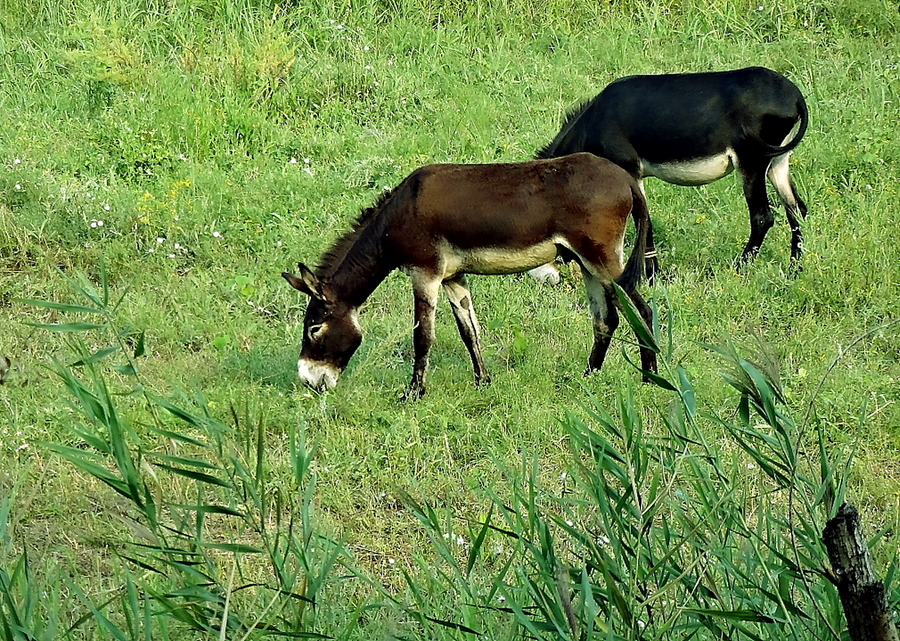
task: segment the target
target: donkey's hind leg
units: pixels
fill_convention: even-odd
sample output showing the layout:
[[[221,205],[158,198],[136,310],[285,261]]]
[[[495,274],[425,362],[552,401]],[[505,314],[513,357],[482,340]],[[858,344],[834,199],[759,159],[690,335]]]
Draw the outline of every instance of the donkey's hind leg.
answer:
[[[792,234],[791,255],[791,261],[794,268],[799,270],[799,264],[803,251],[803,239],[800,224],[800,218],[805,218],[807,214],[807,209],[806,205],[798,193],[790,174],[789,163],[790,153],[776,157],[772,160],[767,173],[769,181],[773,186],[784,206]]]
[[[474,309],[471,295],[464,275],[460,275],[442,283],[450,301],[460,335],[469,352],[473,364],[476,386],[491,382],[487,372],[480,345],[480,327]]]
[[[642,341],[640,336],[636,331],[636,335],[639,346],[641,359],[641,366],[644,373],[642,377],[644,382],[651,382],[646,373],[651,372],[655,373],[658,371],[657,366],[656,352],[649,346],[645,346]],[[652,310],[637,290],[633,290],[626,292],[631,299],[637,309],[647,328],[652,332],[653,330],[653,314]]]
[[[739,164],[739,169],[743,182],[743,188],[750,215],[750,236],[740,258],[740,263],[746,263],[757,255],[763,240],[774,223],[774,215],[768,200],[765,183],[767,167],[764,165],[760,166],[760,161],[754,158],[746,159],[745,164]]]
[[[614,291],[610,283],[605,283],[582,266],[582,272],[593,325],[594,342],[585,376],[600,369],[606,356],[613,334],[619,323],[619,319],[615,304]]]
[[[615,290],[611,283],[605,283],[582,268],[594,329],[594,345],[590,358],[586,375],[601,368],[615,330],[619,324],[619,317],[616,309],[619,304]],[[657,373],[656,354],[651,347],[643,344],[640,335],[636,333],[640,349],[642,376],[643,382],[651,382],[647,373]],[[625,291],[634,304],[646,326],[652,331],[653,325],[653,311],[637,290]]]
[[[656,277],[660,270],[659,264],[658,253],[655,243],[652,221],[648,216],[647,242],[644,256],[645,264],[645,274],[648,282],[652,287]],[[642,196],[646,202],[646,191],[644,185],[643,179],[639,172],[635,177]]]

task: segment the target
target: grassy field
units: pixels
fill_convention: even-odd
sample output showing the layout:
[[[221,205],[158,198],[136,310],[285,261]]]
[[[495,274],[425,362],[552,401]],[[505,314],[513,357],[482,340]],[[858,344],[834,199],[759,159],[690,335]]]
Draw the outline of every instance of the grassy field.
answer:
[[[156,573],[127,561],[126,543],[146,534],[132,494],[85,472],[86,431],[117,442],[110,424],[87,420],[67,371],[97,386],[102,380],[126,427],[120,441],[146,457],[131,471],[169,503],[159,523],[180,530],[177,506],[206,500],[198,477],[151,470],[150,453],[205,457],[246,492],[231,505],[256,505],[270,532],[285,531],[289,512],[303,513],[303,544],[320,565],[323,587],[315,609],[297,614],[297,631],[339,638],[463,638],[470,634],[447,622],[476,626],[490,638],[522,638],[514,612],[474,610],[461,585],[490,585],[506,558],[484,559],[451,588],[438,568],[462,549],[442,546],[464,531],[471,550],[493,501],[512,506],[525,486],[559,497],[573,493],[572,424],[597,422],[596,407],[618,416],[623,398],[632,399],[647,435],[664,436],[675,400],[666,389],[636,385],[640,377],[615,346],[602,373],[583,379],[591,329],[579,277],[566,269],[560,286],[544,287],[523,276],[472,278],[493,384],[477,390],[447,302],[441,305],[427,397],[412,404],[399,399],[411,373],[412,298],[408,278],[395,273],[376,291],[361,316],[366,338],[336,390],[319,396],[297,385],[295,369],[306,301],[279,277],[299,261],[312,263],[361,211],[418,166],[433,162],[490,162],[526,160],[555,135],[564,112],[621,75],[768,66],[790,77],[808,97],[811,128],[792,158],[795,180],[809,207],[802,274],[788,276],[789,232],[782,213],[755,263],[738,274],[733,263],[748,234],[747,209],[735,176],[698,189],[646,182],[664,277],[645,293],[658,310],[668,374],[690,376],[699,409],[694,426],[719,452],[747,494],[747,514],[761,513],[752,487],[769,482],[715,420],[738,417],[740,394],[722,378],[723,358],[705,346],[732,343],[781,385],[784,412],[796,421],[795,455],[811,468],[854,452],[846,496],[860,508],[883,572],[895,553],[900,514],[900,324],[899,182],[900,22],[896,3],[873,0],[642,2],[605,3],[510,0],[501,3],[398,1],[257,3],[7,0],[0,9],[0,354],[12,362],[0,391],[0,518],[0,568],[8,572],[7,594],[24,594],[23,552],[31,565],[30,588],[58,617],[57,638],[72,625],[74,638],[116,638],[95,609]],[[212,513],[207,525],[220,555],[242,552],[226,546],[256,539]],[[87,283],[110,292],[104,315],[36,305],[35,300],[94,307]],[[199,638],[174,620],[145,638]],[[246,584],[266,572],[248,551],[239,575]],[[332,572],[328,547],[310,534],[313,520],[321,541],[340,541],[344,551]],[[112,343],[124,348],[98,363],[72,365]],[[33,324],[98,322],[59,333]],[[129,633],[119,610],[109,605],[105,614]],[[306,566],[301,581],[312,597],[313,572]],[[429,537],[427,505],[432,506],[436,533]],[[771,506],[787,506],[786,494],[772,494]],[[128,458],[114,446],[106,453],[120,462]],[[0,640],[21,637],[0,625]],[[34,604],[35,621],[50,616]]]

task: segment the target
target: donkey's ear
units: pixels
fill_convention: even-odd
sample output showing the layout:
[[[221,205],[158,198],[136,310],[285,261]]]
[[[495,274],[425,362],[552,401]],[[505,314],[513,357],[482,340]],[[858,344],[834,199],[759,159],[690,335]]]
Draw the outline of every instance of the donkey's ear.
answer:
[[[283,272],[282,275],[292,287],[316,299],[324,302],[326,299],[322,291],[321,283],[312,271],[302,263],[297,263],[300,273],[299,277],[289,273]]]

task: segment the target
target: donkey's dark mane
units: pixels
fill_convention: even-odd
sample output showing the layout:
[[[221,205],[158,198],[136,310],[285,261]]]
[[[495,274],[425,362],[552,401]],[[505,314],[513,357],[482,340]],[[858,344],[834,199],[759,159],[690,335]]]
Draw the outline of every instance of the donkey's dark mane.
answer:
[[[559,134],[555,137],[553,141],[538,151],[535,156],[536,159],[547,159],[555,156],[556,148],[574,124],[594,101],[594,99],[587,99],[575,107],[568,110],[562,124]]]
[[[396,188],[382,193],[374,205],[363,209],[350,230],[337,239],[329,249],[324,253],[316,270],[316,275],[321,279],[331,274],[334,270],[344,259],[355,242],[397,190]]]

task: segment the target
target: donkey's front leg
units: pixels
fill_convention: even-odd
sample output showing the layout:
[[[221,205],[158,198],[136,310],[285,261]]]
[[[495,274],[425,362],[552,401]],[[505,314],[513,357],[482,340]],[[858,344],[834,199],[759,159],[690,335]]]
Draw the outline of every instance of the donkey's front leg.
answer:
[[[404,395],[404,400],[412,400],[422,397],[426,391],[425,381],[428,365],[429,353],[435,337],[435,317],[438,294],[440,287],[440,279],[431,276],[418,273],[413,275],[413,285],[415,301],[414,307],[415,321],[413,341],[415,358],[414,362],[412,379],[409,388]]]

